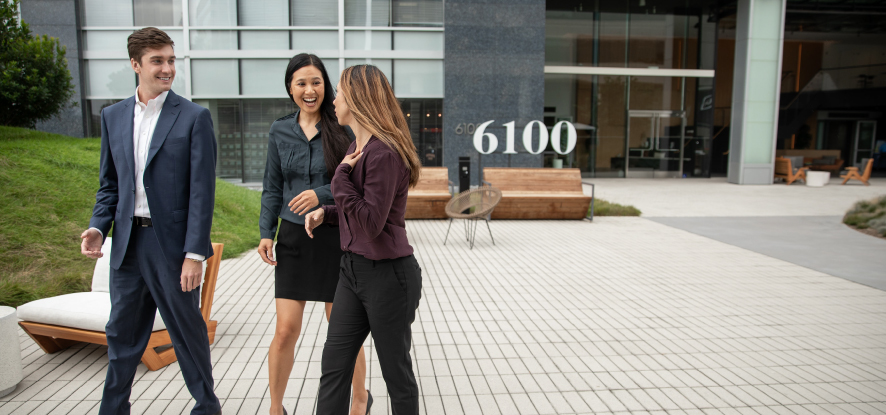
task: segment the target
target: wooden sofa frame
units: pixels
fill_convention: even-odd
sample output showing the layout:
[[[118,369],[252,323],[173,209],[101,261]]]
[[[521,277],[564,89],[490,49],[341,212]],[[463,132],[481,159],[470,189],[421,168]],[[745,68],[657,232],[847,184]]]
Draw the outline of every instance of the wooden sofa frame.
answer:
[[[445,207],[452,197],[449,186],[452,184],[448,178],[448,169],[445,167],[426,167],[421,169],[421,177],[417,185],[413,188],[409,189],[407,199],[405,219],[440,219],[447,218],[445,211]]]
[[[583,194],[580,170],[576,168],[557,169],[549,168],[501,168],[485,167],[483,171],[483,180],[502,191],[502,199],[491,215],[492,219],[583,219],[587,217],[592,197]]]
[[[40,323],[22,321],[18,324],[46,353],[51,354],[69,347],[78,342],[84,342],[96,344],[107,345],[107,340],[105,332],[93,331]],[[201,313],[206,323],[210,345],[214,342],[218,321],[209,320],[212,307],[217,278],[224,245],[220,243],[212,243],[214,254],[208,259],[201,289]],[[152,332],[145,352],[141,360],[149,370],[156,371],[172,363],[177,360],[168,331],[164,329]],[[157,352],[156,348],[170,345],[169,347]]]

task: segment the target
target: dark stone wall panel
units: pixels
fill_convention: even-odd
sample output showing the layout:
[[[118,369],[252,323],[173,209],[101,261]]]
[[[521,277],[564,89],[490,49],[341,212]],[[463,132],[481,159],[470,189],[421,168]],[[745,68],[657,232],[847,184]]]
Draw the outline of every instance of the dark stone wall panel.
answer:
[[[23,0],[21,4],[22,21],[28,23],[33,35],[46,35],[60,39],[60,43],[66,47],[66,58],[75,88],[72,100],[78,103],[76,107],[64,109],[57,115],[51,119],[37,123],[37,130],[79,137],[84,137],[84,124],[83,111],[85,111],[85,103],[81,101],[80,57],[78,37],[79,33],[77,25],[77,0]]]
[[[446,0],[445,5],[445,38],[444,165],[449,168],[450,179],[457,183],[458,157],[468,156],[472,158],[471,184],[478,185],[480,176],[479,163],[483,166],[541,167],[542,157],[526,153],[522,143],[522,129],[529,121],[542,119],[544,100],[544,56],[545,2],[541,0],[498,1],[492,0]],[[494,154],[480,156],[474,148],[472,134],[455,135],[456,127],[462,123],[479,124],[489,120],[496,120],[485,130],[498,137],[498,148]],[[520,154],[504,155],[506,131],[502,124],[515,120],[515,148]]]

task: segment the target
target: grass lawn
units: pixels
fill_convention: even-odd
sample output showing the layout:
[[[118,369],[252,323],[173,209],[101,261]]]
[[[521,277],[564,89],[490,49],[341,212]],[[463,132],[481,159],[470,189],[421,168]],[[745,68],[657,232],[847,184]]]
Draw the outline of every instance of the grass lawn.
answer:
[[[594,200],[593,208],[594,210],[594,216],[641,216],[641,211],[635,207],[630,205],[623,205],[610,202],[598,198]]]
[[[75,138],[18,128],[0,127],[0,238],[0,305],[17,306],[35,299],[67,293],[90,290],[91,277],[95,262],[81,255],[79,234],[88,226],[98,187],[100,140]],[[225,244],[224,258],[231,258],[258,245],[258,219],[260,208],[260,193],[217,180],[216,201],[211,239]]]

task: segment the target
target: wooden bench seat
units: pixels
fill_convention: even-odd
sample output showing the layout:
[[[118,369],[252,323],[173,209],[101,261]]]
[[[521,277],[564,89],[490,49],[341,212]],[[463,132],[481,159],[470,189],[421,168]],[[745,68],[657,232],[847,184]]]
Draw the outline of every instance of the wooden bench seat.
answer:
[[[440,219],[447,218],[445,211],[445,207],[451,198],[449,187],[448,170],[446,167],[426,167],[421,169],[421,177],[417,185],[413,188],[409,189],[407,199],[405,219]]]
[[[502,191],[502,199],[491,215],[493,219],[583,219],[587,216],[591,198],[583,193],[580,169],[520,168],[489,168],[484,168],[484,180]]]

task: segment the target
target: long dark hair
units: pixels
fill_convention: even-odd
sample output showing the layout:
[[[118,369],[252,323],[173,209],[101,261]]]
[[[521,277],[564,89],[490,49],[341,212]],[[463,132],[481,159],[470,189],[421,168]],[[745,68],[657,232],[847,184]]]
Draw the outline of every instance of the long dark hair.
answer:
[[[323,150],[327,173],[330,178],[334,175],[335,170],[345,156],[350,143],[350,139],[344,127],[338,124],[334,109],[333,101],[335,97],[335,91],[331,83],[326,69],[320,58],[313,54],[301,53],[291,59],[286,70],[285,81],[285,88],[290,99],[294,101],[290,88],[294,72],[304,67],[313,66],[321,72],[324,84],[324,98],[320,105],[320,111]]]

